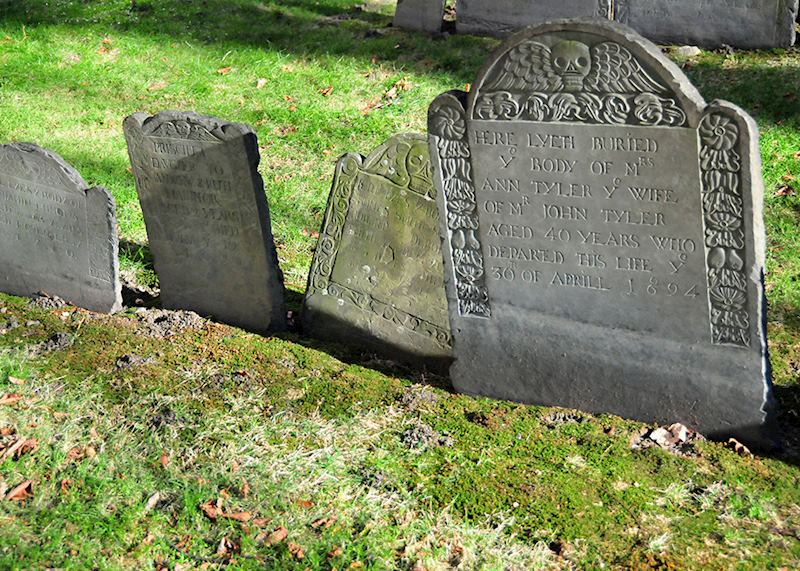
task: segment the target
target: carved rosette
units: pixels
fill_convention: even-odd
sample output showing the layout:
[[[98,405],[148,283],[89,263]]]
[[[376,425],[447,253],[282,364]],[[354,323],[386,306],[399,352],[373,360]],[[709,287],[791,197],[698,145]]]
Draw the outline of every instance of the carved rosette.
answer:
[[[466,115],[461,105],[444,102],[434,110],[429,127],[435,138],[443,185],[446,221],[460,315],[487,318],[491,315],[488,292],[485,283],[484,263],[478,231],[479,226],[476,197],[470,159],[470,149],[468,144]]]
[[[431,179],[429,162],[420,157],[420,153],[426,151],[424,139],[408,143],[393,140],[378,149],[366,159],[358,155],[350,154],[339,160],[324,225],[321,231],[314,260],[310,270],[307,296],[319,294],[332,296],[399,326],[432,339],[439,346],[446,349],[451,346],[451,335],[449,331],[437,325],[402,311],[365,293],[354,290],[332,280],[334,266],[353,195],[359,193],[364,184],[361,174],[380,176],[402,188],[431,199],[436,190],[425,186],[425,181]]]
[[[740,128],[733,118],[717,111],[712,111],[704,117],[699,126],[703,213],[705,232],[705,248],[707,259],[707,274],[712,342],[716,344],[728,344],[749,347],[751,343],[746,266],[744,211],[741,184],[742,159],[737,151],[740,141]]]

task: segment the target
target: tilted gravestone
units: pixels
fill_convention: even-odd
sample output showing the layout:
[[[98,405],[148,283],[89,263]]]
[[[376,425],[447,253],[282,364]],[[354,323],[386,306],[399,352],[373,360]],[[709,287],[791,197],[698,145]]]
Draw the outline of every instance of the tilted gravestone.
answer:
[[[254,332],[277,331],[285,328],[283,281],[272,237],[268,206],[258,169],[259,155],[256,135],[250,127],[192,113],[167,111],[150,117],[140,112],[125,119],[124,129],[155,266],[159,279],[163,307],[171,309],[187,309]]]
[[[118,243],[114,200],[107,190],[99,187],[90,188],[77,171],[56,154],[30,143],[0,144],[0,291],[23,296],[31,296],[41,292],[58,296],[78,306],[98,312],[113,312],[120,309],[122,304],[118,262]]]
[[[394,359],[442,369],[450,361],[450,336],[443,282],[442,258],[436,204],[426,137],[415,134],[401,134],[391,138],[365,158],[357,154],[347,154],[338,161],[332,188],[309,277],[302,318],[305,332],[320,338],[355,343],[381,352]]]
[[[397,27],[428,32],[440,32],[443,24],[445,0],[398,0],[397,6],[393,22],[393,25]]]
[[[430,143],[439,208],[454,356],[451,377],[457,390],[518,401],[572,407],[650,421],[682,422],[715,437],[732,436],[753,444],[769,446],[773,404],[768,369],[763,277],[765,249],[757,127],[750,117],[730,103],[715,101],[707,105],[679,69],[651,43],[619,24],[560,21],[523,31],[509,39],[487,62],[468,94],[456,91],[439,96],[429,110]]]
[[[559,18],[598,18],[618,21],[629,25],[653,41],[668,43],[682,43],[711,47],[718,47],[725,44],[742,48],[790,47],[794,42],[798,0],[508,0],[459,0],[457,7],[457,31],[466,33],[496,35],[506,35],[527,26]]]

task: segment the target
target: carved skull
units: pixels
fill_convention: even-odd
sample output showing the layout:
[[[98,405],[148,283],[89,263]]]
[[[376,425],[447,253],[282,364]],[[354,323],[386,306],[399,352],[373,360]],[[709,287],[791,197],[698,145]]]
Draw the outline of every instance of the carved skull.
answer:
[[[583,81],[590,71],[591,65],[591,60],[590,51],[587,45],[577,41],[561,41],[553,46],[551,53],[551,60],[554,70],[562,79],[563,86],[566,91],[580,91],[583,87]]]

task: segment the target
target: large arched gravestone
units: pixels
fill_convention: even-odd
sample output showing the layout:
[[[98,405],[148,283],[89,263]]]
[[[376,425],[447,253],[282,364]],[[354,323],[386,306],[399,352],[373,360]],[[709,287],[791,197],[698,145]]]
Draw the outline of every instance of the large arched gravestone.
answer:
[[[55,153],[29,143],[0,144],[0,291],[23,296],[31,296],[41,292],[61,297],[75,305],[99,312],[114,312],[122,307],[118,257],[118,241],[114,200],[108,191],[99,187],[91,188],[75,169]]]
[[[444,245],[445,275],[455,359],[450,374],[457,390],[512,400],[573,407],[650,421],[681,421],[715,437],[734,436],[755,445],[771,444],[772,399],[768,368],[763,277],[765,241],[762,219],[763,195],[756,124],[743,111],[725,101],[706,104],[685,76],[654,45],[626,27],[611,23],[561,21],[522,31],[507,41],[487,62],[469,93],[449,92],[436,99],[429,110],[429,135]]]

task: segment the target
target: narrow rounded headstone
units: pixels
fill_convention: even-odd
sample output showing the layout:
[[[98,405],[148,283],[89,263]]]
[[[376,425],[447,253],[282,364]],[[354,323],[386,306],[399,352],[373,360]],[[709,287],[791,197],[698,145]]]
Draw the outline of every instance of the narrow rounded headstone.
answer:
[[[436,204],[426,137],[418,134],[401,134],[391,138],[366,157],[356,154],[348,154],[339,159],[308,282],[302,317],[304,332],[310,335],[377,351],[392,359],[439,369],[445,369],[450,360],[450,335],[443,281],[442,259]]]
[[[654,422],[681,422],[715,438],[735,437],[749,444],[768,447],[773,443],[774,406],[769,376],[763,283],[765,242],[762,214],[763,193],[756,124],[744,111],[727,102],[706,103],[680,70],[657,47],[628,28],[614,23],[559,21],[514,34],[486,63],[469,94],[453,91],[436,98],[429,111],[429,136],[438,200],[454,358],[450,376],[457,390],[530,403],[566,406]]]
[[[279,331],[285,329],[284,289],[272,235],[267,201],[257,168],[260,160],[256,135],[250,127],[188,112],[166,111],[151,117],[139,112],[125,119],[124,129],[155,267],[160,282],[162,306],[169,309],[186,309],[255,332]]]
[[[0,290],[14,295],[31,296],[41,293],[60,297],[73,304],[93,311],[109,313],[119,310],[122,304],[118,259],[118,242],[114,201],[109,192],[100,187],[90,188],[77,171],[55,153],[29,143],[0,144]]]
[[[396,27],[427,32],[433,33],[441,31],[443,23],[445,0],[398,0],[395,14],[393,24]]]

